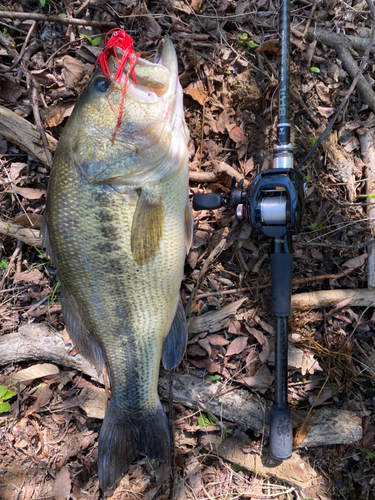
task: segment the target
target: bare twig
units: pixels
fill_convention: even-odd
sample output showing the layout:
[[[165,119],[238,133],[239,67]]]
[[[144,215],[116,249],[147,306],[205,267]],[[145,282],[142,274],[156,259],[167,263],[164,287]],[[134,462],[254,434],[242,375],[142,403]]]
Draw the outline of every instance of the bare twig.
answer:
[[[31,25],[26,37],[23,45],[19,55],[10,67],[5,67],[0,69],[0,73],[3,73],[8,72],[12,70],[19,64],[23,57],[32,33],[36,25],[36,21],[34,21]]]
[[[32,13],[17,12],[7,11],[0,11],[0,19],[25,20],[30,20],[52,22],[61,24],[83,26],[102,27],[104,26],[113,28],[118,26],[116,22],[102,21],[89,21],[82,19],[71,18],[67,18],[42,14]]]

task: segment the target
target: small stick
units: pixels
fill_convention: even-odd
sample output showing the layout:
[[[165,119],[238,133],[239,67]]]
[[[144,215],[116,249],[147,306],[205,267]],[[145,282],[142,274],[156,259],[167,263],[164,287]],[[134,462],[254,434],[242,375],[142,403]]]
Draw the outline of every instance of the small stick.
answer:
[[[0,69],[0,73],[3,73],[8,72],[14,69],[19,63],[22,59],[23,57],[32,33],[36,25],[36,21],[34,21],[31,25],[26,37],[23,45],[19,55],[10,67],[5,67]]]

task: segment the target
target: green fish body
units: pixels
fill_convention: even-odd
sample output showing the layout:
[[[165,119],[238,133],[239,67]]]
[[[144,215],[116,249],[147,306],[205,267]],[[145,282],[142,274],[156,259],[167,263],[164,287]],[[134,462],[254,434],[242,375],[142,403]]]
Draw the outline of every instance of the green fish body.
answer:
[[[139,59],[135,67],[138,83],[128,78],[121,125],[112,141],[117,122],[121,97],[121,86],[97,70],[79,99],[63,133],[56,153],[48,190],[44,234],[46,247],[56,265],[61,282],[62,304],[67,330],[79,348],[100,370],[107,364],[111,385],[111,397],[99,437],[98,473],[102,491],[109,490],[128,468],[139,452],[163,461],[170,459],[170,439],[166,416],[159,400],[157,389],[160,359],[168,370],[179,364],[185,350],[187,338],[186,320],[179,295],[186,252],[192,237],[192,218],[188,195],[188,160],[187,149],[188,133],[183,116],[182,91],[178,78],[177,61],[172,43],[166,38],[155,64]],[[113,56],[110,61],[111,75],[115,72],[117,61]]]

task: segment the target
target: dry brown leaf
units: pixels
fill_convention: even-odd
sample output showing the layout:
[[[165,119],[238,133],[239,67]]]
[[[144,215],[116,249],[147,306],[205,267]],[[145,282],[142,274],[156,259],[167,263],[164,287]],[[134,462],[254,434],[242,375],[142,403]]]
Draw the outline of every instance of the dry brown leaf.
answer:
[[[226,357],[229,357],[240,353],[245,349],[247,344],[248,338],[243,336],[239,336],[231,342],[226,352]]]
[[[198,102],[203,106],[207,101],[209,97],[206,91],[203,87],[203,83],[199,80],[199,81],[191,83],[189,86],[184,89],[184,93],[191,96],[192,98]]]
[[[147,29],[147,32],[148,36],[160,37],[162,30],[160,26],[157,22],[152,15],[148,15],[144,17],[144,21]]]
[[[14,182],[19,178],[21,171],[25,169],[27,166],[27,164],[25,163],[17,162],[13,162],[10,168],[8,176],[10,181],[13,182]]]
[[[42,389],[33,405],[26,411],[26,415],[30,415],[39,409],[47,405],[50,401],[53,395],[53,391],[50,387],[51,384],[46,384]]]
[[[191,0],[191,6],[194,10],[195,12],[199,12],[201,7],[202,3],[203,0]]]
[[[4,80],[0,81],[0,87],[1,99],[7,102],[14,104],[22,94],[23,90],[22,86],[17,83],[17,84],[9,80]]]
[[[264,394],[271,386],[273,382],[274,377],[270,373],[268,368],[264,363],[255,375],[250,377],[244,377],[240,379],[236,379],[236,381],[242,383],[247,386]]]
[[[350,269],[356,269],[364,264],[368,257],[368,253],[363,253],[363,254],[351,259],[350,259],[343,264],[342,263],[342,267]]]
[[[60,106],[56,105],[57,106],[52,106],[43,109],[43,118],[45,122],[47,127],[54,127],[59,125],[64,119],[66,110],[64,106]]]
[[[17,383],[20,383],[20,388],[21,390],[32,382],[36,379],[59,374],[59,370],[58,367],[50,363],[46,363],[42,364],[38,364],[22,370],[16,373],[11,375],[4,381],[4,385],[11,389],[15,388],[17,385]]]
[[[267,53],[276,54],[278,53],[279,41],[278,39],[270,39],[260,44],[255,50],[255,52],[263,52]]]
[[[254,168],[254,159],[255,158],[251,157],[244,163],[243,168],[245,176],[247,176]]]
[[[41,198],[41,197],[46,195],[46,190],[30,188],[19,187],[15,187],[10,191],[12,192],[20,195],[25,198],[32,200]]]
[[[87,69],[84,63],[78,59],[67,55],[63,59],[63,68],[62,73],[65,83],[66,88],[74,88],[77,83],[81,81],[84,75],[87,74]]]
[[[28,283],[37,284],[39,284],[43,278],[43,275],[41,271],[37,269],[32,269],[19,273],[15,273],[14,278],[15,281],[20,281]]]
[[[317,106],[317,109],[320,114],[325,117],[328,118],[334,113],[335,109],[336,108],[329,107],[325,107]]]
[[[229,133],[230,138],[236,143],[237,143],[241,142],[244,138],[244,132],[240,127],[236,126],[234,126]]]
[[[211,356],[212,351],[209,340],[206,338],[198,340],[198,344],[206,351],[209,356]]]
[[[223,346],[229,344],[229,340],[225,339],[222,335],[214,334],[210,335],[208,335],[207,339],[208,339],[211,345],[218,346]]]
[[[71,479],[70,475],[69,468],[65,466],[58,473],[55,478],[53,487],[52,491],[52,495],[55,500],[66,500],[70,497],[71,485]]]
[[[330,96],[329,88],[322,82],[318,82],[315,87],[317,93],[321,101],[326,104],[332,104],[332,100]]]
[[[33,213],[28,213],[30,214],[23,214],[17,217],[13,220],[13,224],[16,224],[25,227],[30,227],[34,229],[40,229],[43,218],[43,217],[44,216]]]

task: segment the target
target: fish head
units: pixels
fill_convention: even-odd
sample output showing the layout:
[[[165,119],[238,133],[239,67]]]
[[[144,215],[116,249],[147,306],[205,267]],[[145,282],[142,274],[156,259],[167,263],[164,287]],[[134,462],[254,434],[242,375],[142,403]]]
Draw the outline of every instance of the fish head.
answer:
[[[189,134],[184,119],[182,90],[178,76],[178,67],[176,53],[171,41],[166,37],[162,42],[157,55],[153,63],[140,58],[135,61],[133,72],[127,63],[120,78],[116,81],[115,77],[122,55],[122,50],[116,47],[116,54],[108,59],[108,75],[104,75],[102,68],[98,67],[88,85],[78,100],[74,110],[63,141],[64,147],[70,149],[70,156],[81,173],[89,183],[96,184],[141,186],[145,183],[159,182],[162,178],[173,175],[187,160],[187,145]]]

